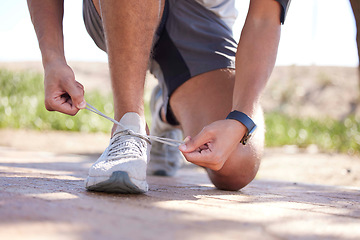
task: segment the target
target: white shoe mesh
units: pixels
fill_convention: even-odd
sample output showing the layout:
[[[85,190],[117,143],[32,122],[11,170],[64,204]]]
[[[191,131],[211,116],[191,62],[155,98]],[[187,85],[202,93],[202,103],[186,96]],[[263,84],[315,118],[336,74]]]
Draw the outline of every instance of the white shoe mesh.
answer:
[[[109,148],[107,161],[116,160],[118,160],[124,158],[131,158],[140,159],[146,152],[146,142],[142,139],[132,135],[130,131],[126,130],[124,131],[120,131],[115,133],[113,137],[110,145]]]

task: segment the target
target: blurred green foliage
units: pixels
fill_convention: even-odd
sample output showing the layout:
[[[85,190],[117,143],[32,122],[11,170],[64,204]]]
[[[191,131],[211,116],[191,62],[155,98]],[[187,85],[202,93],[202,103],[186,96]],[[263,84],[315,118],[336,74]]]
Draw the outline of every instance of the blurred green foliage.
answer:
[[[360,154],[360,119],[358,119],[353,116],[348,117],[343,122],[328,118],[323,119],[301,118],[290,117],[284,114],[274,112],[266,114],[265,120],[266,124],[266,146],[270,147],[288,145],[296,145],[300,147],[306,147],[312,144],[316,145],[322,150],[337,152],[342,152],[350,154]]]
[[[82,110],[75,116],[70,116],[56,112],[48,112],[44,106],[43,75],[26,72],[13,72],[0,69],[0,128],[21,128],[43,130],[57,130],[91,132],[109,132],[112,126],[111,122],[97,115],[86,110]],[[301,147],[306,147],[311,144],[315,144],[321,149],[327,151],[345,152],[351,154],[360,154],[360,120],[353,117],[349,117],[343,122],[332,119],[313,119],[309,118],[305,119],[287,116],[281,113],[274,112],[265,114],[266,128],[266,146],[271,147],[287,145],[297,145]],[[86,92],[85,99],[90,103],[108,116],[113,116],[113,111],[112,96],[109,94],[103,94],[97,91]],[[145,105],[147,119],[151,120],[147,101]]]
[[[44,102],[43,75],[25,72],[12,72],[5,70],[0,70],[0,128],[22,128],[42,130],[59,130],[76,131],[93,132],[100,131],[107,132],[111,129],[112,123],[86,110],[81,110],[75,117],[56,112],[49,112],[45,109]],[[86,93],[85,99],[107,115],[113,116],[112,96],[101,94],[96,91]]]

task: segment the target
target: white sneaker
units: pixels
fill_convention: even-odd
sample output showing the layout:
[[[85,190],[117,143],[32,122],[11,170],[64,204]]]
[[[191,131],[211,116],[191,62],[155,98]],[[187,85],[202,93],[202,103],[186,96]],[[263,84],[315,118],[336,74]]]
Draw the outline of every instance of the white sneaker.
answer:
[[[150,154],[150,160],[147,171],[148,175],[169,176],[173,176],[177,171],[183,164],[185,160],[184,156],[182,154],[178,149],[178,147],[171,146],[161,143],[152,140],[152,146]],[[172,125],[163,122],[160,118],[159,113],[162,106],[163,105],[162,94],[160,86],[158,85],[153,90],[150,102],[150,107],[152,114],[152,118],[151,135],[162,137],[169,138],[177,140],[182,141],[183,137],[182,131]]]
[[[124,115],[120,121],[120,123],[130,130],[122,129],[119,125],[110,140],[110,144],[96,162],[91,167],[87,178],[85,182],[85,185],[88,190],[107,192],[132,193],[143,193],[148,191],[148,185],[146,181],[146,172],[147,164],[149,159],[150,145],[146,140],[135,136],[129,135],[129,130],[135,132],[135,133],[146,134],[145,127],[145,123],[137,113],[129,112]]]

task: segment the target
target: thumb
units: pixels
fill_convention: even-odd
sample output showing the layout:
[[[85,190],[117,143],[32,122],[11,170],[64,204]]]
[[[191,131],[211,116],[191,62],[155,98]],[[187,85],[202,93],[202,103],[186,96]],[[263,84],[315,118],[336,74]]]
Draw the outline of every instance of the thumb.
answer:
[[[82,84],[76,81],[72,81],[74,82],[67,82],[69,83],[65,86],[64,87],[65,90],[69,95],[70,96],[74,106],[79,109],[82,109],[86,107],[86,102],[84,98],[84,88]]]
[[[198,149],[202,149],[203,148],[202,146],[211,141],[212,137],[212,135],[205,131],[201,131],[200,133],[193,138],[189,137],[185,138],[185,143],[179,146],[179,150],[185,153],[193,152],[194,151]]]

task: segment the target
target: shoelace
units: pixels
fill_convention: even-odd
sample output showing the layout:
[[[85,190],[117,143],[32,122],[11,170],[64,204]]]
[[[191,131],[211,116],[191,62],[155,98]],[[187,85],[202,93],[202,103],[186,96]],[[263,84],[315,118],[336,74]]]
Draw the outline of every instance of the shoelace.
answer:
[[[116,133],[113,137],[112,143],[113,143],[111,148],[110,148],[108,153],[109,159],[107,160],[119,159],[119,153],[121,156],[120,158],[125,158],[129,157],[140,156],[143,154],[142,147],[143,147],[145,143],[143,141],[139,142],[134,139],[128,138],[127,141],[119,141],[120,139],[121,138],[127,135],[128,135],[129,138],[129,135],[125,129],[125,131],[121,131]]]
[[[151,143],[150,140],[156,141],[161,143],[176,147],[177,147],[184,143],[183,141],[173,140],[175,139],[166,138],[150,135],[143,134],[137,133],[131,130],[126,128],[124,125],[112,118],[107,116],[91,105],[92,104],[87,103],[87,107],[84,109],[86,109],[101,116],[116,124],[124,129],[128,135],[130,135],[141,138],[145,140],[150,143]]]

